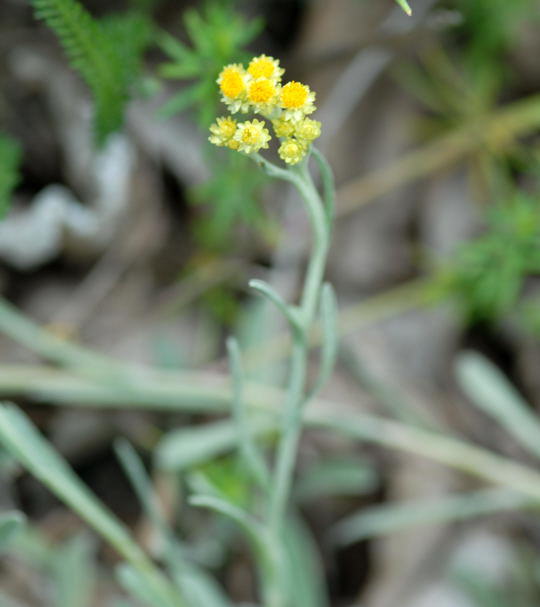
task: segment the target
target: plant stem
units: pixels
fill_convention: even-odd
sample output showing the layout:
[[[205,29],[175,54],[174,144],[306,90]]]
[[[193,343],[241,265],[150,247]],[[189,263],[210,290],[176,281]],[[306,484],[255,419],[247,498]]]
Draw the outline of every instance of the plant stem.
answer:
[[[292,331],[293,343],[291,361],[291,367],[278,444],[268,519],[269,540],[272,546],[279,547],[279,551],[283,556],[283,528],[292,482],[302,428],[303,412],[309,399],[306,395],[306,380],[309,349],[309,336],[312,329],[320,299],[324,272],[328,252],[331,227],[331,216],[326,210],[308,170],[307,162],[286,172],[264,161],[264,166],[269,174],[292,182],[299,192],[305,204],[312,230],[313,244],[298,310],[300,322]],[[266,592],[267,607],[286,607],[289,599],[284,565],[285,561],[282,555],[278,560],[278,569],[269,584],[279,587],[279,592]]]
[[[301,331],[293,333],[293,346],[289,384],[282,422],[282,436],[278,450],[269,520],[273,535],[278,536],[283,520],[293,475],[302,422],[302,412],[306,403],[304,394],[308,352],[308,336],[312,326],[320,295],[329,242],[329,229],[321,200],[305,164],[296,172],[293,182],[305,202],[313,233],[313,245],[301,298],[300,311],[302,322]]]
[[[269,524],[273,538],[280,535],[291,485],[298,446],[301,433],[304,390],[307,365],[307,354],[305,340],[297,341],[293,347],[289,385],[282,419],[281,436],[278,447],[277,458],[274,474],[273,492],[271,496],[269,519]]]

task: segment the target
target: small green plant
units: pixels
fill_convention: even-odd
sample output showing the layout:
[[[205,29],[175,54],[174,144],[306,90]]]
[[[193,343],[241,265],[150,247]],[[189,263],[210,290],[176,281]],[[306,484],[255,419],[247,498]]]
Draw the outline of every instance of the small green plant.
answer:
[[[75,0],[31,0],[36,16],[45,21],[58,37],[74,69],[78,71],[90,89],[94,100],[94,127],[96,144],[103,145],[108,136],[122,127],[125,107],[130,97],[131,89],[135,80],[139,76],[141,56],[150,39],[150,22],[140,13],[135,12],[107,18],[101,22],[93,18],[83,6]]]
[[[528,277],[540,272],[540,208],[538,199],[518,192],[508,203],[501,203],[488,210],[486,219],[487,224],[485,233],[460,248],[455,257],[452,269],[444,277],[450,294],[456,296],[465,315],[469,322],[485,321],[493,322],[515,310],[525,282]]]

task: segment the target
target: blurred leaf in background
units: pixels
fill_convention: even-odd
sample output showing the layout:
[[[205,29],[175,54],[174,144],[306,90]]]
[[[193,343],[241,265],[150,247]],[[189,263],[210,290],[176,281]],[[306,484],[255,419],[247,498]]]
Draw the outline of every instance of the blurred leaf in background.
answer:
[[[533,21],[540,23],[540,13],[536,0],[517,0],[511,3],[504,0],[454,0],[447,3],[448,8],[457,12],[459,18],[458,23],[447,30],[447,35],[434,37],[419,49],[419,63],[400,66],[398,72],[401,82],[425,107],[427,111],[420,122],[420,132],[424,137],[433,138],[454,129],[465,126],[473,127],[496,109],[503,95],[510,95],[515,79],[509,58],[509,53],[519,45],[525,25]],[[499,160],[497,150],[481,148],[471,159],[471,168],[477,183],[481,183],[490,195],[493,184],[488,183],[499,168],[493,166],[495,160]]]
[[[498,320],[504,315],[512,311],[517,302],[525,281],[529,275],[540,272],[540,206],[537,198],[517,192],[509,202],[498,204],[487,212],[487,228],[484,234],[461,247],[455,258],[453,267],[445,278],[450,295],[456,296],[467,319],[471,322]]]
[[[21,159],[21,150],[18,144],[12,139],[4,135],[0,135],[0,221],[4,217],[9,209],[11,202],[11,195],[14,189],[18,184],[20,177],[18,169]]]
[[[495,61],[497,57],[511,48],[516,37],[520,35],[520,26],[524,20],[540,19],[540,15],[536,0],[455,0],[454,5],[463,17],[462,23],[458,27],[458,33],[466,37],[464,46],[465,52],[465,66],[478,75],[488,70],[494,73],[503,73],[501,62]]]
[[[200,10],[190,9],[184,13],[184,23],[189,43],[185,44],[167,33],[162,33],[158,43],[171,60],[161,66],[160,73],[164,78],[183,81],[188,83],[162,107],[161,114],[167,118],[188,109],[193,109],[201,130],[205,133],[215,116],[221,114],[218,88],[215,83],[220,71],[225,64],[245,61],[249,56],[244,49],[262,30],[263,24],[261,19],[247,20],[235,10],[234,0],[210,0]],[[239,222],[257,230],[265,230],[266,220],[260,206],[260,192],[265,179],[258,171],[253,171],[249,159],[239,155],[229,154],[208,145],[205,152],[211,176],[208,181],[191,191],[191,201],[196,204],[209,204],[211,209],[200,218],[195,231],[201,244],[208,249],[220,251],[229,249],[233,242],[232,228]]]
[[[43,20],[56,34],[72,66],[81,76],[91,90],[94,102],[94,121],[95,139],[98,146],[103,145],[109,135],[122,127],[125,107],[129,99],[132,86],[139,76],[141,57],[151,38],[152,24],[143,12],[130,11],[98,21],[91,16],[82,5],[75,0],[32,0],[36,17]]]
[[[531,607],[538,604],[540,597],[540,562],[536,550],[521,540],[512,551],[513,562],[511,567],[502,577],[499,571],[498,580],[493,580],[494,576],[474,569],[467,570],[460,566],[450,575],[457,587],[463,591],[475,607]]]
[[[183,19],[190,47],[163,31],[158,41],[162,49],[170,57],[170,62],[161,66],[160,73],[164,78],[193,81],[179,93],[171,98],[161,111],[164,116],[169,117],[190,107],[196,107],[199,124],[204,128],[208,127],[216,115],[219,99],[216,80],[223,66],[228,63],[247,60],[248,54],[242,49],[261,32],[264,23],[259,19],[248,21],[235,11],[233,0],[212,0],[205,3],[202,10],[190,9],[185,12]]]

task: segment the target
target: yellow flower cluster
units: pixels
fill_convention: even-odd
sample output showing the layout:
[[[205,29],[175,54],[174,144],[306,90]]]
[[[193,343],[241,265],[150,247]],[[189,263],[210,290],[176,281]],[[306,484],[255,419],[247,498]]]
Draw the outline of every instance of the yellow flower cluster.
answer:
[[[232,114],[253,112],[269,120],[276,136],[281,142],[278,152],[283,161],[292,165],[296,164],[304,158],[311,143],[321,134],[321,123],[307,116],[315,111],[315,94],[307,85],[294,81],[282,85],[281,80],[284,71],[277,60],[264,54],[252,59],[246,69],[240,64],[231,64],[224,67],[217,80],[222,96],[222,100]],[[239,122],[231,116],[219,117],[210,128],[211,133],[209,140],[215,145],[228,147],[246,154],[251,154],[267,148],[271,137],[265,122],[256,119]]]

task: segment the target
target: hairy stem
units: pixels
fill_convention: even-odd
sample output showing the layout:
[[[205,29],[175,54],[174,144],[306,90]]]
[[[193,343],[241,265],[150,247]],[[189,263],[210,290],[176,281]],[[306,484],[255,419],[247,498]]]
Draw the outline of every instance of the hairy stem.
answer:
[[[267,523],[268,527],[270,545],[278,550],[277,566],[273,571],[265,597],[267,607],[287,607],[290,603],[290,594],[287,581],[286,559],[284,557],[284,545],[283,530],[302,428],[304,409],[309,399],[306,395],[307,364],[309,352],[309,338],[314,326],[315,316],[320,302],[324,271],[328,252],[331,229],[332,215],[325,206],[313,182],[306,162],[299,166],[285,171],[263,159],[257,158],[269,175],[289,181],[297,188],[304,202],[311,226],[313,242],[299,307],[287,306],[290,311],[287,317],[294,313],[299,322],[291,326],[292,350],[290,374],[281,422]],[[322,173],[325,191],[332,186],[331,173]]]

